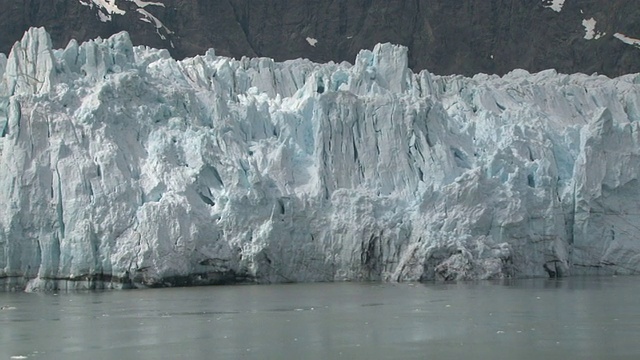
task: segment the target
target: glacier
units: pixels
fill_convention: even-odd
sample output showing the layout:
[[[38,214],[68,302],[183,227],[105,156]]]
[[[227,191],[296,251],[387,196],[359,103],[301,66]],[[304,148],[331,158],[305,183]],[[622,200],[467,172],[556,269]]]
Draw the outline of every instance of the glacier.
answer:
[[[318,64],[302,59],[279,62],[266,58],[232,59],[215,55],[215,51],[177,62],[167,51],[133,45],[126,33],[82,43],[71,41],[65,49],[53,49],[46,29],[31,28],[0,63],[0,289],[33,291],[166,286],[254,282],[473,280],[556,275],[593,275],[636,274],[640,269],[640,74],[611,79],[604,76],[516,70],[502,77],[482,73],[470,78],[411,72],[405,47],[384,43],[360,52],[354,62]]]

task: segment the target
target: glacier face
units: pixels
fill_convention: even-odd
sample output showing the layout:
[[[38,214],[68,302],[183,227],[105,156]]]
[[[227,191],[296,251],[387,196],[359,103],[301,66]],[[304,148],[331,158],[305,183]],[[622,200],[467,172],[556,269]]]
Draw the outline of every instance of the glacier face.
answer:
[[[544,266],[566,274],[631,274],[640,270],[640,243],[636,238],[640,221],[640,75],[627,75],[613,80],[603,76],[563,75],[551,70],[533,74],[518,69],[502,77],[479,74],[471,78],[414,73],[407,68],[407,49],[385,43],[361,52],[353,64],[317,64],[303,59],[278,63],[266,58],[236,60],[208,54],[176,62],[167,51],[133,46],[126,33],[79,44],[73,41],[63,50],[53,49],[45,29],[30,29],[7,57],[0,54],[0,279],[1,287],[33,290],[221,283],[356,280],[411,281],[546,276]]]

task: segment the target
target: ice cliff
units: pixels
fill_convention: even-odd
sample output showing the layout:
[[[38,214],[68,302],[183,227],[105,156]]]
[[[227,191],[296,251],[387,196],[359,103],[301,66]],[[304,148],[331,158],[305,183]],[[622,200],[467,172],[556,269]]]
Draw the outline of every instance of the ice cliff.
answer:
[[[354,64],[317,64],[303,59],[278,63],[265,58],[239,60],[216,56],[214,52],[177,62],[166,51],[133,46],[126,33],[54,50],[45,29],[30,29],[7,56],[0,56],[0,287],[32,290],[250,282],[361,280],[405,281],[547,276],[544,266],[565,275],[631,273],[640,271],[640,75],[629,75],[613,79],[602,76],[566,75],[550,70],[534,74],[516,70],[502,77],[488,75],[440,77],[425,71],[415,74],[407,68],[407,48],[386,44],[360,52]]]

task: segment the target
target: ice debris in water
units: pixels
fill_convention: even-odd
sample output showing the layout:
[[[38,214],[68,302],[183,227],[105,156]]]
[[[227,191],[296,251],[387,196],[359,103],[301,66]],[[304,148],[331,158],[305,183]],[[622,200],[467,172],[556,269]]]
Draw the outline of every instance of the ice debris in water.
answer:
[[[480,74],[471,78],[412,72],[407,65],[407,48],[385,43],[360,52],[354,63],[317,64],[304,59],[279,63],[266,58],[232,60],[212,52],[180,61],[172,59],[167,51],[133,46],[126,32],[80,44],[72,40],[65,49],[53,49],[45,29],[30,29],[0,63],[0,278],[5,289],[26,286],[28,290],[204,284],[240,281],[274,282],[352,280],[414,281],[546,276],[544,265],[556,274],[636,273],[639,269],[640,175],[640,78],[634,74],[612,79],[603,76],[565,75],[549,70],[534,74],[518,69],[502,77]]]

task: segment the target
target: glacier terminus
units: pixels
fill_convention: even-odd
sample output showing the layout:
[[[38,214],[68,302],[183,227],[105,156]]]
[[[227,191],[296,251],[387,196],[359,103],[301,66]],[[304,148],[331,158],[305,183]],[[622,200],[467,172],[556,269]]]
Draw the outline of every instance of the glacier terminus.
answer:
[[[32,27],[7,55],[0,54],[0,288],[32,291],[212,284],[241,282],[408,281],[484,279],[556,275],[635,274],[640,268],[640,75],[633,74],[612,79],[604,76],[515,70],[506,75],[437,76],[426,71],[415,73],[408,68],[408,48],[385,43],[359,53],[354,62],[318,64],[304,59],[276,62],[267,58],[232,59],[215,55],[215,51],[177,62],[166,51],[133,45],[126,33],[82,43],[71,41],[65,49],[53,49],[47,31]]]

